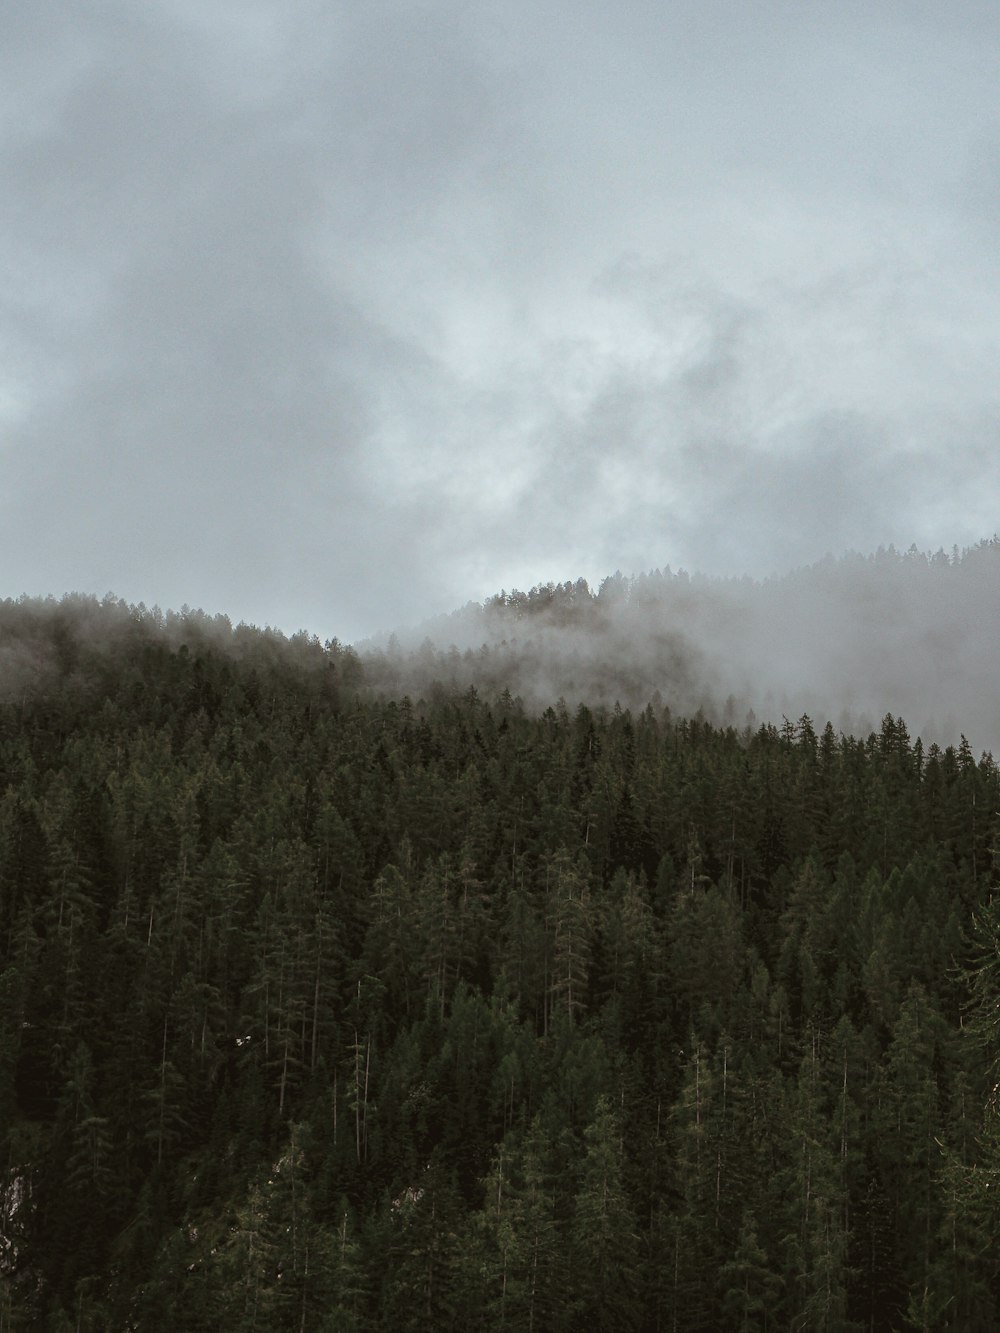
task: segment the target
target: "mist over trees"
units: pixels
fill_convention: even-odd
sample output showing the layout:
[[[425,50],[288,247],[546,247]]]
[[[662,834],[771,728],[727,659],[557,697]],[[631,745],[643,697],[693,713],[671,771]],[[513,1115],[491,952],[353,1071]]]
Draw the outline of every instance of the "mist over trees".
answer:
[[[391,643],[376,651],[89,597],[0,603],[0,1326],[13,1329],[309,1329],[993,1329],[1000,1320],[999,1110],[1000,771],[965,740],[939,746],[886,708],[870,731],[854,736],[820,714],[749,722],[719,693],[735,676],[708,651],[714,633],[764,649],[762,624],[723,609],[767,604],[787,615],[827,581],[828,606],[811,611],[814,633],[867,578],[873,602],[855,615],[872,629],[890,608],[940,607],[944,635],[969,617],[965,646],[981,644],[998,547],[990,542],[954,561],[895,555],[827,563],[772,585],[715,585],[671,575],[509,594],[448,622],[475,628],[468,647]],[[939,642],[899,615],[889,631],[898,646]]]
[[[666,570],[627,578],[615,573],[593,591],[582,581],[509,592],[408,631],[398,630],[395,645],[383,640],[358,646],[369,662],[369,677],[390,691],[420,691],[442,674],[460,684],[504,683],[530,705],[544,707],[563,697],[567,702],[642,707],[655,696],[679,713],[742,723],[750,709],[758,719],[776,722],[806,713],[857,733],[868,733],[887,711],[903,716],[925,740],[956,744],[963,732],[977,750],[1000,748],[1000,703],[993,665],[1000,654],[1000,542],[995,538],[953,555],[883,549],[871,556],[832,557],[782,577],[762,581],[711,578]]]

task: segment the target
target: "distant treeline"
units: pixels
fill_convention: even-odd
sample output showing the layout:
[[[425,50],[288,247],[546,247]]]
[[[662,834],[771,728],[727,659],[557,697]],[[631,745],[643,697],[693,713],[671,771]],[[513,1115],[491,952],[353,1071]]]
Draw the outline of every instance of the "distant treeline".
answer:
[[[995,538],[953,555],[883,548],[870,557],[852,553],[766,580],[712,578],[664,569],[632,577],[614,573],[595,590],[581,580],[506,592],[398,635],[359,645],[370,681],[389,695],[422,694],[439,680],[492,691],[507,687],[533,710],[557,703],[641,709],[653,699],[688,717],[698,712],[717,723],[754,717],[779,724],[784,716],[829,716],[840,730],[867,735],[887,711],[906,717],[914,731],[941,744],[957,743],[963,731],[977,749],[1000,750],[1000,702],[993,665],[1000,656],[1000,540]]]
[[[713,724],[666,707],[525,706],[488,651],[479,678],[475,653],[406,698],[385,688],[396,647],[373,661],[335,643],[78,598],[0,603],[0,1326],[14,1330],[736,1329],[984,1329],[1000,1325],[998,1042],[1000,1035],[999,773],[991,757],[921,742],[891,713],[867,736],[851,737],[806,716],[778,725]]]

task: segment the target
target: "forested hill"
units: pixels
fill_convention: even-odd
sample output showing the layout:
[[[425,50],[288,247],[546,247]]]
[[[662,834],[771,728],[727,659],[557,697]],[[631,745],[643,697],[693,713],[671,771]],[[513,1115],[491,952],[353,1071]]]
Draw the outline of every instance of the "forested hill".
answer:
[[[679,713],[742,722],[751,709],[759,719],[780,723],[783,716],[831,717],[839,728],[866,735],[888,711],[906,717],[913,731],[941,744],[957,743],[963,731],[976,750],[1000,751],[1000,693],[996,690],[994,665],[1000,656],[1000,541],[994,539],[951,555],[880,549],[874,556],[848,555],[763,581],[710,578],[658,570],[629,579],[615,574],[592,591],[583,580],[503,594],[384,641],[361,646],[371,675],[391,691],[420,692],[441,674],[467,684],[505,684],[532,706],[581,702],[642,708],[655,695]]]
[[[393,699],[351,651],[208,620],[78,600],[0,604],[0,1326],[14,1330],[902,1329],[988,1330],[1000,1324],[998,1073],[1000,897],[996,897],[1000,778],[991,758],[918,742],[897,715],[856,739],[806,717],[781,726],[717,726],[664,708],[525,707],[499,678],[472,689],[442,681]]]

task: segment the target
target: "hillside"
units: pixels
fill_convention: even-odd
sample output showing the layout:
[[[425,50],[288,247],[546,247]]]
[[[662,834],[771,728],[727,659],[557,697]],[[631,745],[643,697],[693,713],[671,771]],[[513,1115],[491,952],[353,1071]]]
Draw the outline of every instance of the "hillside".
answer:
[[[583,582],[541,585],[528,592],[506,593],[396,636],[395,653],[386,641],[358,646],[367,657],[374,652],[368,674],[390,691],[423,691],[435,677],[511,690],[533,707],[545,707],[562,697],[570,704],[642,707],[654,696],[683,716],[701,712],[717,722],[744,722],[747,713],[780,724],[783,716],[829,718],[841,729],[867,735],[887,712],[904,716],[926,742],[958,743],[963,732],[977,750],[1000,750],[1000,698],[995,687],[994,664],[1000,655],[1000,541],[993,539],[951,556],[884,549],[869,557],[851,554],[764,581],[713,579],[662,570],[628,579],[614,574],[593,591]]]
[[[624,706],[648,681],[637,641],[669,656],[655,608],[695,595],[679,578],[509,596],[454,622],[497,627],[483,653],[394,646],[375,655],[209,619],[85,599],[0,605],[0,1323],[16,1329],[839,1329],[991,1329],[1000,1319],[997,1080],[999,772],[990,757],[922,741],[888,709],[870,735],[853,737],[808,716],[780,725],[685,718],[666,702],[702,688],[701,670],[659,672],[660,701]],[[946,569],[886,556],[902,587],[968,589],[997,558],[994,544]],[[520,634],[563,634],[544,687],[572,698],[565,672],[580,669],[579,691],[605,682],[592,704],[535,704],[538,661],[517,657]],[[638,668],[632,679],[584,648],[602,624]],[[805,601],[850,572],[837,564],[802,575]],[[772,595],[789,607],[795,578]],[[621,683],[623,707],[602,706]]]

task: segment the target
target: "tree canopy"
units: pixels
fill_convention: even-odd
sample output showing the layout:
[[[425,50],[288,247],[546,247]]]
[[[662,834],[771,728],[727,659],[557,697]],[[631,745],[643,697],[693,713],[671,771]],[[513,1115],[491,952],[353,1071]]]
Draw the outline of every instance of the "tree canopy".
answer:
[[[527,708],[501,680],[430,682],[422,694],[393,697],[360,658],[341,645],[83,598],[0,606],[0,1325],[14,1329],[339,1329],[988,1329],[1000,1322],[998,1061],[998,769],[966,745],[924,748],[898,716],[857,737],[805,716],[779,726],[675,716],[665,705]]]

